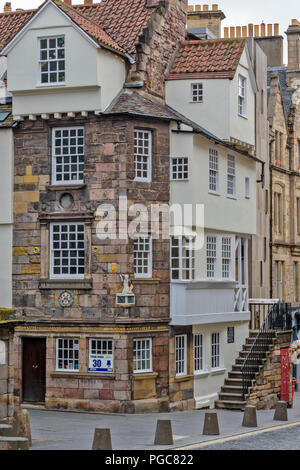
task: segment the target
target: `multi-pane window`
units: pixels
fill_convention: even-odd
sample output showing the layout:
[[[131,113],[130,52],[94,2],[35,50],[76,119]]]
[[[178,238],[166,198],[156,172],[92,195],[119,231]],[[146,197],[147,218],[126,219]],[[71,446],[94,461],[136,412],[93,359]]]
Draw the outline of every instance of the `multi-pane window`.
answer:
[[[229,237],[222,237],[222,278],[227,279],[231,278],[231,263],[232,257],[231,242],[231,238]]]
[[[191,85],[191,101],[194,102],[203,102],[203,84],[201,83],[194,83],[192,84]]]
[[[45,85],[50,84],[48,85],[63,84],[65,81],[65,40],[64,36],[57,36],[59,37],[40,38],[39,41],[40,56],[39,58],[40,84]]]
[[[275,286],[275,296],[281,301],[283,301],[284,295],[284,285],[283,278],[284,266],[284,262],[282,261],[275,261],[275,274],[274,278]]]
[[[152,339],[134,339],[133,351],[134,369],[134,373],[145,372],[152,372]]]
[[[92,372],[113,373],[113,340],[109,339],[89,339],[89,371]]]
[[[213,369],[221,367],[220,366],[220,333],[213,333],[211,336],[211,366]]]
[[[294,302],[298,301],[298,262],[294,262],[293,265],[293,275],[294,293]]]
[[[204,370],[204,365],[203,344],[203,335],[201,334],[195,334],[194,337],[194,371],[197,372]]]
[[[300,140],[297,140],[297,167],[299,171],[300,169]]]
[[[56,369],[58,370],[79,371],[79,340],[74,338],[57,338],[56,343]]]
[[[175,336],[175,367],[176,375],[178,376],[187,374],[187,336],[185,335],[179,335]]]
[[[171,280],[191,280],[195,279],[195,256],[194,241],[194,237],[179,237],[171,236]]]
[[[82,127],[78,128],[74,127],[75,128],[65,128],[53,129],[52,150],[52,160],[53,164],[52,173],[52,184],[79,184],[83,182],[84,158],[84,130]]]
[[[247,94],[247,79],[239,74],[238,81],[238,114],[245,117],[247,113],[247,102],[246,98]]]
[[[282,232],[282,198],[280,193],[274,192],[274,221],[275,231],[277,234],[281,234]]]
[[[51,251],[50,256],[51,265],[50,278],[83,278],[85,270],[85,226],[81,223],[52,223],[50,231],[50,247]]]
[[[228,155],[227,160],[227,194],[234,197],[236,194],[236,170],[235,157],[231,155]]]
[[[216,272],[217,250],[217,238],[216,236],[212,236],[208,235],[206,239],[206,249],[207,271],[207,278],[212,279],[216,277]]]
[[[186,157],[181,157],[179,158],[172,158],[171,161],[171,179],[174,180],[188,180],[189,176],[188,158]]]
[[[209,149],[209,191],[214,192],[218,192],[219,190],[219,160],[218,151],[213,149]]]
[[[135,277],[137,278],[152,277],[152,240],[150,236],[137,236],[134,241],[134,267]]]
[[[152,145],[152,135],[150,131],[138,130],[134,130],[134,154],[135,176],[135,180],[142,181],[151,182],[151,167]]]

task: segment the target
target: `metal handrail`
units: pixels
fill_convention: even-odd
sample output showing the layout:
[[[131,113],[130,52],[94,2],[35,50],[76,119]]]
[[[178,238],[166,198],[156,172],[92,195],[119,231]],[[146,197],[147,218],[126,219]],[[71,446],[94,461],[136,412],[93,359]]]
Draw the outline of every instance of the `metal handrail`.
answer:
[[[241,367],[243,388],[243,396],[244,400],[252,381],[255,377],[257,365],[260,365],[275,335],[276,330],[290,330],[292,326],[292,319],[290,310],[291,308],[291,304],[283,304],[278,303],[270,307],[268,314],[265,319],[263,324],[258,333]]]

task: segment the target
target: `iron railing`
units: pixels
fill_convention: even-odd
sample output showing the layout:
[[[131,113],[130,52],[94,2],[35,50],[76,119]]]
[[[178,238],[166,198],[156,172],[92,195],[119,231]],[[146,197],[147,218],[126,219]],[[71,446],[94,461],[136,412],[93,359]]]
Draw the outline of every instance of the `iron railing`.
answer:
[[[243,388],[243,395],[244,399],[253,380],[260,364],[265,356],[268,349],[277,331],[291,330],[292,328],[291,304],[285,303],[278,303],[269,307],[268,315],[266,315],[262,325],[258,332],[241,368]]]

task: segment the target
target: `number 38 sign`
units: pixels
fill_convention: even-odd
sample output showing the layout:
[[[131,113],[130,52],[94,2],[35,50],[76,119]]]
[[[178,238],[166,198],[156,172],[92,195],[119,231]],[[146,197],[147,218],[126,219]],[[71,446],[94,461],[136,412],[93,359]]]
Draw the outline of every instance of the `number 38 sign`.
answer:
[[[89,360],[89,371],[92,372],[113,372],[113,355],[105,355],[91,354]]]

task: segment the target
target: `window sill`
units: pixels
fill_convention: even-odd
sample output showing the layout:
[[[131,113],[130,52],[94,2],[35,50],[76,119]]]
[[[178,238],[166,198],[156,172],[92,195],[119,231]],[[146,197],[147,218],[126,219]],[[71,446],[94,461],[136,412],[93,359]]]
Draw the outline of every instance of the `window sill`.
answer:
[[[224,374],[227,370],[226,368],[220,368],[216,369],[212,369],[211,371],[211,375],[220,375]]]
[[[36,86],[36,88],[47,88],[60,87],[64,87],[66,86],[66,82],[57,82],[55,83],[45,83],[47,84],[38,83]]]
[[[238,112],[238,116],[246,120],[248,120],[248,117],[239,113]]]
[[[83,373],[70,371],[70,372],[61,371],[57,371],[50,374],[51,379],[52,378],[64,378],[89,379],[89,378],[93,379],[97,378],[102,380],[104,379],[108,379],[112,380],[116,378],[114,373],[109,373],[105,374],[101,373]]]
[[[177,382],[183,382],[188,381],[193,378],[193,375],[189,374],[190,375],[175,376],[174,381]]]
[[[45,280],[40,280],[39,285],[39,289],[44,290],[70,289],[83,290],[91,290],[93,287],[93,283],[92,279],[56,279],[43,279]]]
[[[170,181],[173,182],[187,182],[187,183],[191,180],[187,179],[175,179],[171,178]]]
[[[218,192],[216,192],[209,190],[208,193],[215,196],[219,196],[222,195]]]
[[[210,371],[202,371],[200,372],[194,372],[194,377],[195,379],[199,378],[199,379],[208,377],[211,373]]]
[[[158,373],[150,372],[134,372],[133,377],[135,381],[149,379],[155,379],[158,375]]]
[[[162,281],[160,279],[148,278],[133,278],[131,280],[133,284],[158,284]]]
[[[227,196],[228,199],[237,200],[237,197],[236,196],[228,195]]]
[[[60,191],[71,190],[84,189],[86,186],[85,182],[81,184],[64,184],[50,185],[46,186],[46,190],[53,191]]]

